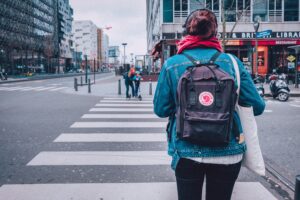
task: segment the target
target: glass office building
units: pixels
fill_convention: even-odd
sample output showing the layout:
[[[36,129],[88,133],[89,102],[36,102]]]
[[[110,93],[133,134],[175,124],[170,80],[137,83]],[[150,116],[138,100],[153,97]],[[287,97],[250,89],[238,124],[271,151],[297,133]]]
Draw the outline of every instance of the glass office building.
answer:
[[[226,52],[233,53],[239,57],[249,69],[250,73],[255,73],[255,57],[254,50],[256,37],[253,24],[259,16],[260,22],[259,32],[270,30],[271,34],[258,39],[258,73],[265,74],[272,72],[274,68],[286,72],[293,69],[293,63],[286,57],[295,56],[295,52],[287,47],[300,44],[300,14],[299,10],[300,4],[300,0],[147,0],[147,33],[148,51],[150,52],[158,42],[163,42],[163,46],[162,59],[158,60],[162,62],[167,58],[176,53],[176,43],[182,36],[182,26],[186,19],[189,13],[196,9],[207,8],[211,9],[216,15],[219,23],[218,32],[218,36],[222,41],[224,35]],[[224,11],[224,20],[221,18]],[[226,34],[222,34],[225,28]]]
[[[37,72],[46,71],[51,72],[51,66],[47,65],[47,60],[57,57],[58,51],[57,20],[57,0],[29,0],[25,1],[21,0],[0,0],[0,66],[1,70],[4,70],[10,74],[21,74],[27,72]]]

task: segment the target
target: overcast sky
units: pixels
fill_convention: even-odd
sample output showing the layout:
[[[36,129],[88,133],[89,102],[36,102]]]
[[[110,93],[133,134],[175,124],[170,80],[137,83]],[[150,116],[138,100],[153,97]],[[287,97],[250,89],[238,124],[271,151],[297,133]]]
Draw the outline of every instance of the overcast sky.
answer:
[[[103,31],[109,35],[109,46],[119,46],[123,57],[123,48],[122,43],[129,43],[126,47],[126,54],[129,59],[130,57],[130,53],[134,53],[134,55],[144,55],[146,52],[146,45],[147,47],[146,38],[146,0],[70,0],[71,7],[74,9],[74,20],[90,20],[94,22],[99,28],[108,26],[112,26],[112,29]]]

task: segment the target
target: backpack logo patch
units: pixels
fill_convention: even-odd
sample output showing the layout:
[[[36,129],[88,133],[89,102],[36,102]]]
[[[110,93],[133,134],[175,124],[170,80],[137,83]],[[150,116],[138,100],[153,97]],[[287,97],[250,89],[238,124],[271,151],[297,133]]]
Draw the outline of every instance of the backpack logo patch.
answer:
[[[199,101],[201,105],[205,106],[209,106],[213,104],[214,100],[214,95],[213,97],[212,93],[205,91],[206,92],[202,92],[199,96]]]

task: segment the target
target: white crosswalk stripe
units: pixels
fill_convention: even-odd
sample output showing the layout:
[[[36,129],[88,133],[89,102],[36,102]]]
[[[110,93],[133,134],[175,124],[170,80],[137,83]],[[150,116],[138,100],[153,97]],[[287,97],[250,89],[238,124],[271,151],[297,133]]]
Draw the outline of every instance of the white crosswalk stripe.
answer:
[[[96,107],[153,107],[153,105],[151,104],[96,104]]]
[[[160,149],[151,150],[135,149],[125,150],[127,144],[139,143],[143,145],[157,143],[166,145],[166,139],[165,129],[167,121],[164,119],[157,121],[158,118],[153,114],[153,108],[145,108],[143,106],[152,107],[152,101],[127,101],[121,98],[107,97],[94,107],[88,113],[83,115],[80,120],[73,123],[70,128],[72,131],[60,134],[53,142],[57,145],[62,145],[75,143],[92,145],[96,143],[100,146],[107,144],[125,148],[120,150],[92,150],[94,151],[83,150],[77,151],[76,146],[70,149],[59,151],[43,151],[39,153],[31,160],[27,163],[27,167],[34,167],[36,170],[39,167],[50,167],[54,168],[59,167],[73,168],[78,167],[104,167],[102,166],[131,167],[136,166],[140,169],[144,169],[140,172],[128,171],[122,171],[142,178],[145,174],[145,170],[161,166],[169,168],[172,159],[167,155],[167,151]],[[65,200],[70,199],[77,200],[81,199],[114,200],[120,199],[129,200],[172,200],[177,199],[176,182],[166,182],[164,178],[156,182],[151,181],[145,179],[145,182],[128,182],[125,177],[119,176],[119,182],[107,183],[111,181],[109,176],[100,182],[88,183],[70,183],[42,184],[16,184],[4,185],[0,187],[0,199],[11,200]],[[259,182],[237,182],[235,186],[232,198],[234,200],[262,199],[275,200],[272,194],[265,189]],[[131,132],[136,128],[140,128],[141,132]],[[92,112],[103,112],[108,113],[89,113]],[[102,128],[97,131],[93,128]],[[102,121],[111,119],[115,121]],[[79,132],[73,132],[76,130],[82,130]],[[116,132],[117,127],[120,131]],[[148,130],[151,128],[160,128],[154,129]],[[88,128],[92,128],[93,132]],[[84,174],[84,170],[80,171]]]
[[[73,134],[71,133],[64,133],[54,140],[54,142],[166,142],[166,138],[165,134],[151,133],[144,134],[142,133],[136,133],[132,134],[124,133],[119,134],[113,133],[115,134],[107,133],[93,133],[85,134],[87,133],[82,134],[78,133]]]
[[[67,87],[51,86],[47,86],[31,87],[25,87],[27,86],[19,87],[4,87],[0,86],[0,91],[22,91],[20,92],[25,91],[34,91],[38,92],[43,91],[52,91],[50,92],[58,91],[69,88]]]
[[[118,113],[116,114],[86,114],[82,116],[82,118],[87,119],[157,119],[157,116],[153,114],[122,114]]]
[[[93,108],[89,110],[92,112],[120,112],[118,113],[127,112],[153,112],[153,109],[151,108]]]

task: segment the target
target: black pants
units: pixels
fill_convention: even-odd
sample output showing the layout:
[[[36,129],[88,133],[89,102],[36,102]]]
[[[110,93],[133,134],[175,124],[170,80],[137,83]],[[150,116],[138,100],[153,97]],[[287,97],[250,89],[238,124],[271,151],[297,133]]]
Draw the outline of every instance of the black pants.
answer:
[[[131,87],[132,95],[133,98],[134,94],[134,88],[133,81],[129,80],[125,80],[126,92],[126,98],[129,98],[130,97],[129,92],[129,85]]]
[[[141,81],[135,81],[135,95],[133,96],[138,97],[139,90],[140,82]]]
[[[200,163],[187,159],[181,158],[176,168],[175,175],[176,173],[176,178],[178,194],[178,200],[201,200],[202,196],[202,188],[205,176],[206,182],[206,200],[230,200],[235,182],[238,176],[241,166],[241,162],[236,164],[228,165],[208,164]]]

